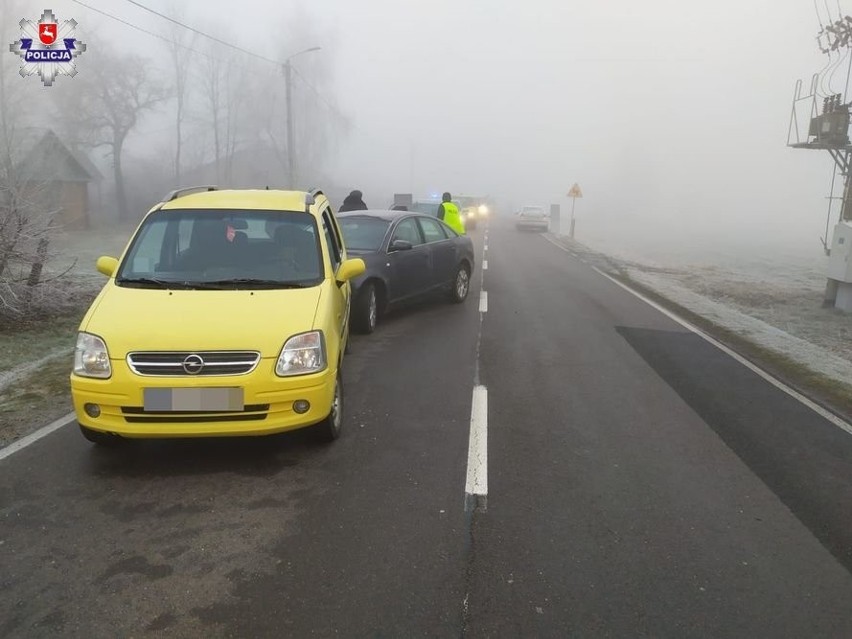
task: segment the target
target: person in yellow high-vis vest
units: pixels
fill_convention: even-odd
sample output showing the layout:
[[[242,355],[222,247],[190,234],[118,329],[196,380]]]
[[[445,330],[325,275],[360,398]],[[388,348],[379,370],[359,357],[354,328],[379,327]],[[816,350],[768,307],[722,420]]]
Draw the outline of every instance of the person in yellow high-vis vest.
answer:
[[[437,217],[461,235],[466,233],[462,218],[458,208],[452,201],[450,192],[443,192],[442,201],[438,208]]]

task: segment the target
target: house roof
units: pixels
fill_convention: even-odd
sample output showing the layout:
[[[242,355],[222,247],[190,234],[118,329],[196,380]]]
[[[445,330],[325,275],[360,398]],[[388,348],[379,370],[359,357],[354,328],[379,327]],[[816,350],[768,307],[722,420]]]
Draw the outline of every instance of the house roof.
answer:
[[[62,142],[55,132],[49,129],[45,130],[34,129],[27,132],[24,138],[24,148],[27,149],[18,165],[19,171],[29,179],[35,179],[47,181],[72,182],[88,182],[102,179],[102,175],[85,154],[79,151],[73,151],[69,146]]]

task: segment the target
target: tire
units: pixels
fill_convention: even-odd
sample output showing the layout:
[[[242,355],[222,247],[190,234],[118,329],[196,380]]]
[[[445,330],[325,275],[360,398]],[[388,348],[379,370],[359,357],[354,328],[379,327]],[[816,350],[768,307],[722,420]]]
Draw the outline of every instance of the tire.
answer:
[[[360,289],[353,309],[352,320],[353,326],[358,333],[365,334],[370,334],[374,332],[377,324],[379,311],[378,295],[374,282],[367,282]]]
[[[343,396],[343,385],[341,372],[338,370],[332,404],[331,412],[324,420],[313,427],[318,440],[324,443],[330,443],[339,438],[341,431],[343,420],[343,409],[344,405]]]
[[[450,292],[450,300],[454,303],[463,303],[469,294],[470,286],[470,270],[465,264],[461,264],[457,269],[455,274]]]
[[[84,438],[95,445],[103,447],[114,448],[125,443],[125,441],[122,437],[115,435],[98,431],[79,425],[80,430]]]

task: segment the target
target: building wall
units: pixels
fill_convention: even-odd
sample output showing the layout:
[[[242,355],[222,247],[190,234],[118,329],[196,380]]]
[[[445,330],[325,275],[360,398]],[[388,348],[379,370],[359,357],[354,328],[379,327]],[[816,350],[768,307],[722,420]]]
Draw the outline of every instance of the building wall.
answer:
[[[23,186],[23,195],[30,200],[33,209],[31,214],[40,215],[49,212],[56,212],[55,223],[67,229],[84,229],[89,227],[89,201],[87,184],[83,182],[68,182],[49,181],[41,183],[30,182]]]
[[[65,182],[60,184],[61,188],[60,202],[61,210],[58,222],[68,229],[83,229],[89,227],[89,205],[87,184],[83,182]]]

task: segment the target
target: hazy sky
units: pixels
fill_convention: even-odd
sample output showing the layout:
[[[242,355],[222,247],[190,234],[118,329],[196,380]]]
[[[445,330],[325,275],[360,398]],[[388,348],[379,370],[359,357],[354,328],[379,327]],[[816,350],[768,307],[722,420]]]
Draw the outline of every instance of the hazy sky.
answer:
[[[573,182],[580,182],[586,196],[578,205],[579,220],[598,228],[762,238],[797,238],[814,245],[824,226],[832,163],[825,152],[793,150],[785,147],[794,82],[822,69],[827,61],[815,45],[819,24],[812,0],[577,0],[512,2],[496,0],[313,0],[309,2],[245,0],[239,2],[189,0],[180,3],[189,22],[211,21],[232,26],[221,36],[273,58],[315,44],[323,48],[294,62],[308,79],[318,66],[331,71],[335,102],[355,126],[328,160],[340,183],[363,189],[368,203],[387,204],[394,190],[490,192],[513,204],[568,202],[564,195]],[[61,0],[52,8],[79,21],[110,25],[110,36],[121,42],[156,44],[69,1]],[[165,24],[121,0],[86,0],[90,4],[164,33]],[[832,89],[843,92],[846,76],[845,64],[835,75]],[[167,13],[175,2],[141,0]],[[136,153],[146,136],[137,134],[132,144]],[[89,56],[99,54],[96,42],[90,42]],[[838,0],[827,0],[836,18]],[[305,43],[305,32],[322,41]]]

